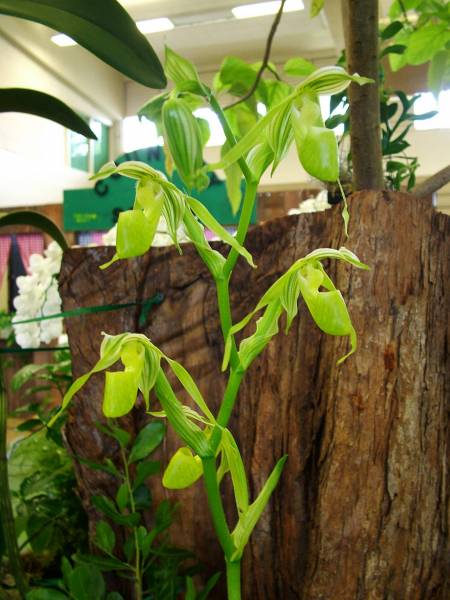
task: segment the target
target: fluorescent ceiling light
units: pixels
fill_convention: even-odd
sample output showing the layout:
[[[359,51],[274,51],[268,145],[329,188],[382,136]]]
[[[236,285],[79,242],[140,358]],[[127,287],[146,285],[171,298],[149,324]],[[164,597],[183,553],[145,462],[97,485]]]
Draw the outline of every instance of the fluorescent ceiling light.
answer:
[[[65,47],[78,45],[77,44],[77,42],[70,37],[65,34],[56,34],[51,37],[51,41],[57,45],[61,47]]]
[[[237,6],[231,9],[235,18],[239,19],[243,19],[269,15],[276,14],[279,10],[281,4],[281,0],[273,0],[275,1],[262,2],[253,4],[249,4]],[[291,12],[303,10],[304,6],[302,0],[286,0],[284,7],[283,12]]]
[[[136,22],[138,29],[144,34],[160,32],[170,30],[174,28],[174,24],[170,19],[166,18],[157,18],[155,19],[144,20]]]
[[[136,22],[138,29],[144,34],[160,32],[170,30],[174,28],[173,22],[167,18],[158,18],[154,19],[144,20]],[[56,34],[51,37],[52,42],[61,47],[76,46],[77,42],[65,34]]]

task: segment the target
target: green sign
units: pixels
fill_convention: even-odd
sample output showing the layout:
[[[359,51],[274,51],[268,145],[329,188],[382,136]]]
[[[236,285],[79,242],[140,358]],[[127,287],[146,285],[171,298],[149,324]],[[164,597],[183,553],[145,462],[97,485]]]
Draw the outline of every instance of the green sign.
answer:
[[[105,180],[98,181],[93,188],[64,191],[64,231],[71,231],[108,230],[114,225],[121,211],[130,209],[133,205],[135,193],[135,181],[118,175],[114,175]],[[209,188],[200,193],[192,192],[192,195],[201,201],[221,224],[232,225],[238,222],[239,217],[232,214],[227,195],[225,183],[211,172]],[[116,160],[116,164],[131,160],[144,162],[165,173],[164,162],[164,153],[162,147],[152,147],[139,150],[123,155]],[[175,170],[171,180],[181,189],[185,189]],[[252,223],[256,223],[256,206],[252,216]]]

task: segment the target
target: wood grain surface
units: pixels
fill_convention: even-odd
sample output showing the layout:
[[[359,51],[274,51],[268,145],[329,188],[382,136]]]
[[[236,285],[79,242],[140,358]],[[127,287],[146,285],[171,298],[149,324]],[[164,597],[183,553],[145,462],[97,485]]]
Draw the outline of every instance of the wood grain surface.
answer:
[[[230,427],[239,441],[248,471],[252,495],[257,493],[281,454],[290,455],[277,490],[252,536],[244,560],[244,599],[249,600],[410,600],[447,598],[448,548],[448,394],[449,217],[435,212],[428,202],[400,193],[359,192],[350,198],[351,236],[344,240],[339,206],[323,213],[280,218],[250,230],[246,244],[259,268],[253,270],[240,260],[234,274],[231,295],[234,322],[242,318],[265,291],[295,260],[316,248],[347,246],[372,267],[367,273],[344,264],[330,263],[328,271],[347,301],[359,339],[358,352],[338,368],[335,361],[347,351],[347,339],[328,337],[316,329],[303,304],[289,334],[280,333],[248,370]],[[69,319],[67,324],[76,377],[88,371],[97,360],[102,330],[110,334],[140,330],[192,373],[212,408],[217,409],[226,382],[219,369],[223,352],[214,286],[192,246],[185,245],[181,256],[172,248],[157,248],[141,258],[117,263],[104,272],[97,267],[112,256],[113,248],[72,249],[64,254],[60,285],[65,309],[146,299],[161,291],[165,300],[150,311],[146,325],[139,330],[139,307]],[[181,503],[172,532],[174,542],[193,549],[211,572],[223,568],[220,550],[213,534],[201,480],[190,489],[169,494],[156,480],[153,486],[154,501],[166,497]],[[108,455],[114,460],[118,449],[92,426],[101,416],[103,376],[98,374],[76,396],[65,433],[73,455],[96,460]],[[89,502],[93,493],[115,494],[115,481],[78,463],[77,468],[80,491],[92,528],[98,516]],[[147,419],[141,404],[121,423],[135,433]],[[170,429],[160,456],[165,463],[180,444]],[[235,519],[229,487],[224,489],[229,517]],[[212,597],[223,598],[223,583]]]

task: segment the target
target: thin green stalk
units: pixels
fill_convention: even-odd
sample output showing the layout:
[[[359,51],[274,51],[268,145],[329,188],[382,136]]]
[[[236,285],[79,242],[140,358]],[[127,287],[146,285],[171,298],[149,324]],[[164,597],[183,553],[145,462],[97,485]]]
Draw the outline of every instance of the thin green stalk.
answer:
[[[221,546],[227,559],[230,559],[235,549],[231,535],[228,527],[218,484],[217,479],[216,462],[216,458],[204,458],[202,460],[205,485],[208,503],[212,517],[215,530]]]
[[[256,196],[256,192],[258,184],[250,170],[244,158],[242,157],[237,161],[246,181],[246,188],[241,215],[239,222],[236,238],[242,245],[244,242],[250,222]],[[208,99],[211,107],[218,117],[223,129],[226,138],[231,147],[236,145],[236,139],[232,131],[222,108],[213,94],[209,94]],[[238,257],[238,253],[232,249],[228,257],[224,270],[225,278],[230,276]]]
[[[17,542],[14,517],[11,500],[8,475],[6,434],[7,432],[7,399],[3,384],[3,367],[0,360],[0,506],[1,522],[9,561],[9,565],[21,598],[24,598],[28,590],[28,585],[21,560]]]
[[[224,396],[217,418],[217,423],[219,426],[214,429],[210,439],[210,443],[215,453],[220,442],[221,434],[221,428],[227,427],[237,396],[240,385],[245,373],[242,369],[234,370],[232,369],[228,381]]]
[[[235,146],[237,142],[222,108],[217,100],[212,93],[208,95],[208,100],[213,110],[216,114],[219,120],[224,132],[226,138],[230,146]],[[239,166],[247,182],[252,181],[253,177],[251,172],[244,158],[241,157],[238,161]]]
[[[232,318],[230,305],[229,288],[229,278],[215,279],[221,328],[224,341],[227,340],[229,331],[232,325]],[[236,368],[239,362],[236,344],[234,338],[232,340],[232,345],[230,357],[230,364],[232,368]]]
[[[253,180],[249,181],[247,179],[246,186],[246,190],[244,198],[242,210],[237,231],[236,238],[240,244],[244,243],[250,223],[256,197],[258,182]],[[234,249],[231,249],[223,269],[225,277],[230,277],[239,255]]]
[[[227,590],[228,592],[228,600],[241,600],[241,560],[232,562],[226,561]]]
[[[226,561],[228,600],[241,600],[240,561],[230,561],[235,548],[227,523],[217,478],[216,458],[202,459],[205,485],[209,505],[216,533],[225,555]],[[230,359],[231,368],[227,385],[217,418],[218,427],[213,430],[210,442],[215,453],[219,445],[221,437],[221,428],[227,426],[235,403],[244,372],[240,367],[238,353],[235,341],[233,338]],[[222,278],[215,281],[216,285],[220,319],[223,338],[226,343],[232,323],[232,319],[229,289],[229,284],[232,273],[239,255],[235,250],[231,249],[225,262]],[[238,162],[246,182],[246,188],[236,238],[240,244],[244,243],[248,231],[255,202],[258,183],[254,178],[244,158],[241,157]],[[223,110],[212,93],[209,98],[211,107],[217,115],[222,126],[228,143],[233,146],[237,143]]]
[[[133,527],[133,531],[135,546],[135,566],[134,570],[135,576],[135,588],[136,600],[142,600],[142,576],[140,562],[140,552],[138,536],[136,527]],[[133,513],[135,512],[135,505],[132,486],[129,474],[128,464],[123,447],[121,445],[120,452],[124,470],[125,480],[128,490],[130,501],[130,506]]]

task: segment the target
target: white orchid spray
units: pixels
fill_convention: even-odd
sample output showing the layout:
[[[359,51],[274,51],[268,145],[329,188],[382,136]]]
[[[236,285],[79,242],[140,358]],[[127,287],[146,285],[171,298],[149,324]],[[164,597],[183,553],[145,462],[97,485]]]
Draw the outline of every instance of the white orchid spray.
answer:
[[[60,313],[62,301],[59,294],[57,276],[60,270],[62,255],[62,250],[56,242],[52,242],[44,252],[44,255],[34,254],[30,256],[30,275],[18,277],[16,281],[19,293],[13,301],[16,314],[12,320],[16,342],[21,348],[37,348],[42,343],[49,343],[63,334],[63,318],[57,318],[34,322],[24,323],[21,322],[41,317]]]

